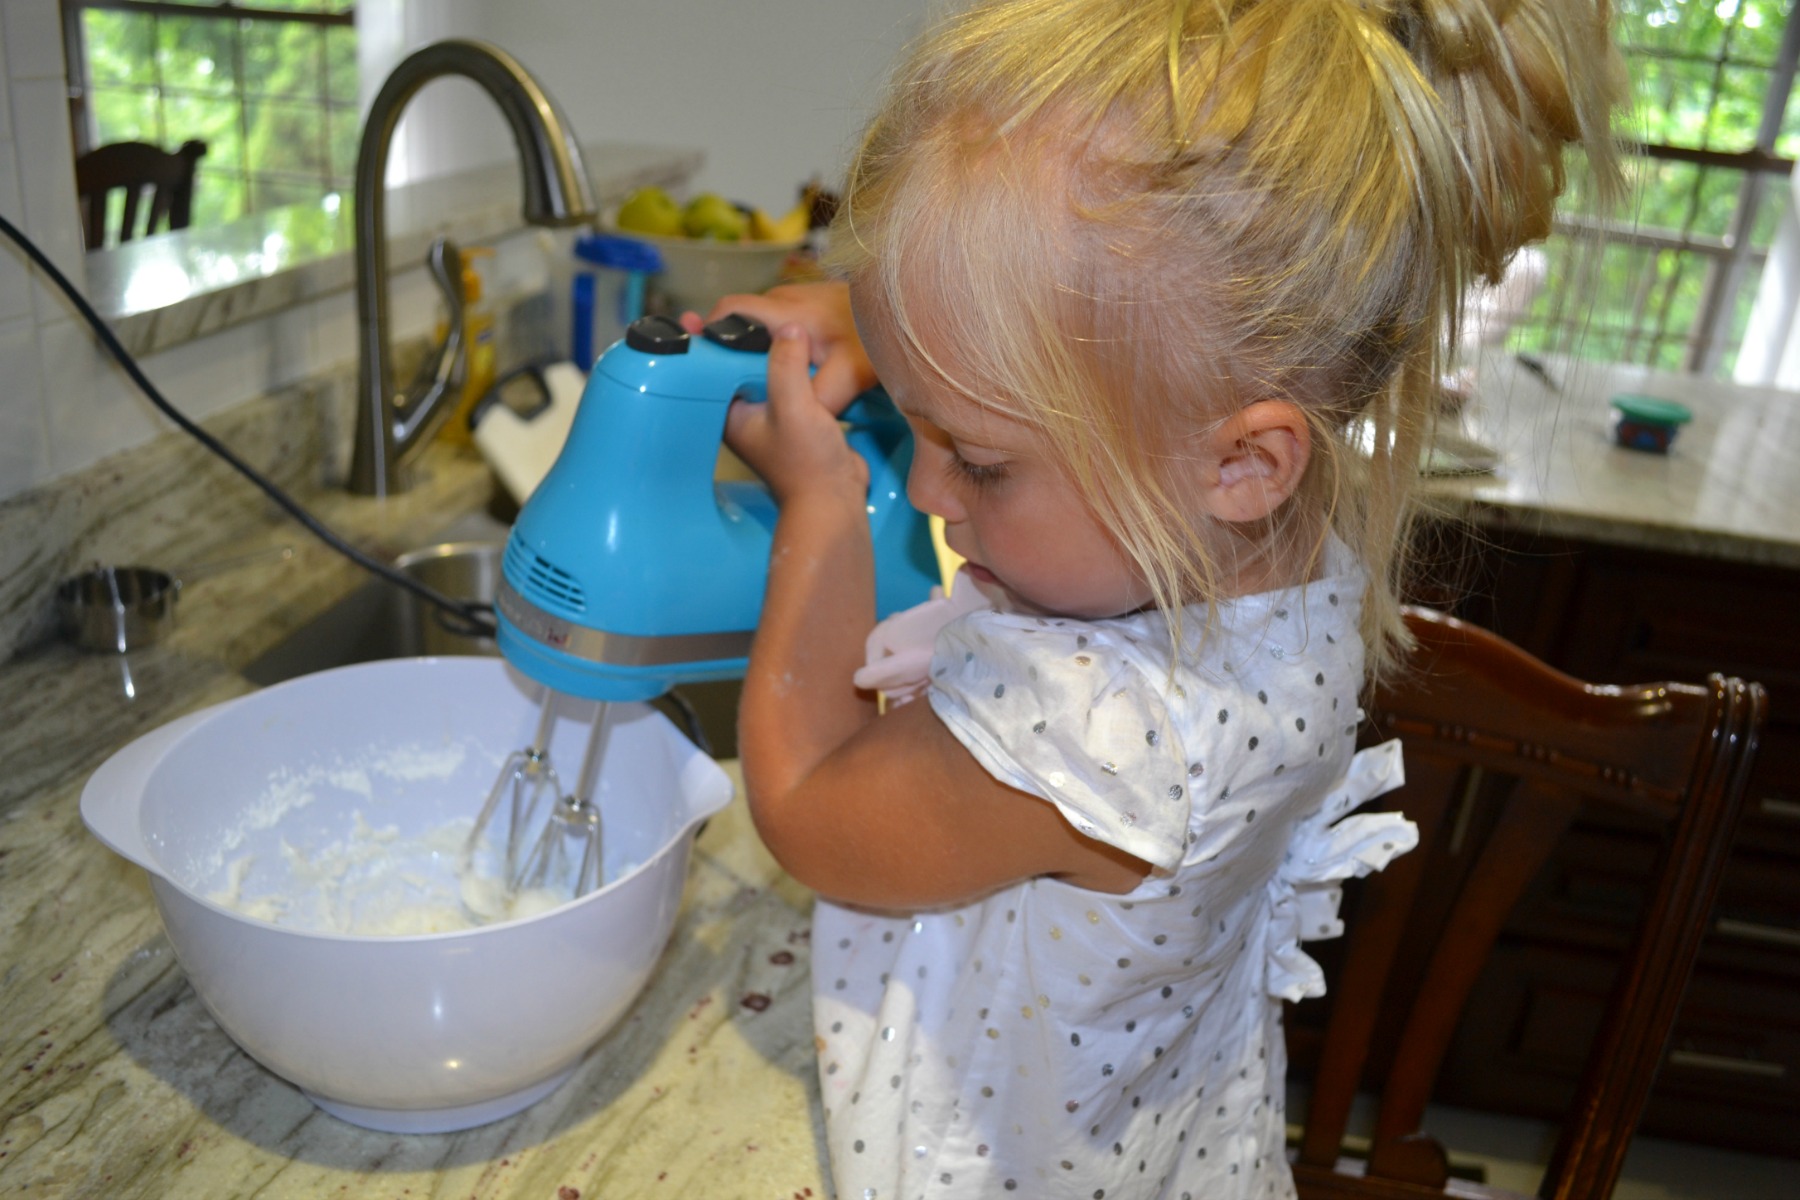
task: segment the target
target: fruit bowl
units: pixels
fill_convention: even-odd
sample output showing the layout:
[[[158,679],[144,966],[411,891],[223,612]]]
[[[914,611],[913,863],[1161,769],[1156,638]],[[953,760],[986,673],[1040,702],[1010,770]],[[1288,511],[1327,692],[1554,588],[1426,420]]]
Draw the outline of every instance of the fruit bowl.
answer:
[[[80,800],[83,819],[100,841],[147,872],[168,939],[198,997],[237,1045],[334,1116],[365,1127],[400,1133],[447,1132],[507,1117],[554,1090],[626,1011],[644,986],[674,927],[695,832],[731,798],[730,779],[654,709],[618,705],[595,795],[605,828],[603,887],[537,915],[441,932],[371,934],[285,923],[285,914],[322,889],[333,912],[360,899],[346,883],[362,866],[333,847],[374,845],[377,865],[476,813],[506,755],[532,738],[539,690],[497,658],[390,659],[306,675],[174,721],[119,750],[91,777]],[[592,705],[565,702],[549,743],[553,761],[579,763]],[[440,871],[422,858],[405,871]]]
[[[723,241],[607,229],[607,234],[641,242],[656,250],[664,267],[654,278],[654,284],[677,310],[693,310],[705,316],[720,297],[729,294],[761,292],[781,281],[785,262],[805,243],[803,238],[784,241]]]

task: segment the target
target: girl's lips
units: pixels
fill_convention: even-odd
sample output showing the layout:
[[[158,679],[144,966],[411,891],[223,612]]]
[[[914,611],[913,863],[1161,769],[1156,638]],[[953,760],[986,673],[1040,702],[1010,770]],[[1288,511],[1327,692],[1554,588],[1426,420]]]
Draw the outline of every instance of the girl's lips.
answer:
[[[986,568],[974,562],[965,560],[963,568],[969,572],[972,578],[980,582],[999,584],[998,577]]]

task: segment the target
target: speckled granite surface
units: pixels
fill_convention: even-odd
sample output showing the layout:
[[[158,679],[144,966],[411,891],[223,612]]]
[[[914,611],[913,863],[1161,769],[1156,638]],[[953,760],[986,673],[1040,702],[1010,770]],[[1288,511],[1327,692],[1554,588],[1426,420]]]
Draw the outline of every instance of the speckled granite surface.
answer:
[[[1745,387],[1630,367],[1557,361],[1546,364],[1552,387],[1505,355],[1483,362],[1465,425],[1467,434],[1499,451],[1504,462],[1494,474],[1431,481],[1426,492],[1450,511],[1482,523],[1523,528],[1543,534],[1800,570],[1800,393]],[[1614,445],[1610,431],[1611,397],[1625,392],[1681,402],[1694,413],[1665,456]]]
[[[247,530],[213,539],[221,554],[281,543],[296,547],[289,561],[263,560],[198,580],[182,597],[178,627],[158,645],[122,658],[84,655],[54,640],[0,667],[0,1161],[0,1195],[40,1197],[437,1196],[451,1197],[824,1196],[807,984],[810,896],[782,876],[756,840],[740,802],[712,821],[699,842],[672,945],[644,995],[565,1086],[519,1116],[460,1134],[407,1137],[369,1132],[334,1120],[237,1049],[200,1005],[164,938],[144,875],[93,840],[78,817],[79,793],[89,773],[116,747],[186,711],[250,691],[238,668],[361,580],[355,570],[287,525],[259,512]],[[492,487],[486,468],[469,453],[438,446],[427,457],[417,490],[380,502],[323,490],[308,497],[322,515],[367,547],[395,550],[427,541],[454,516],[482,506]]]

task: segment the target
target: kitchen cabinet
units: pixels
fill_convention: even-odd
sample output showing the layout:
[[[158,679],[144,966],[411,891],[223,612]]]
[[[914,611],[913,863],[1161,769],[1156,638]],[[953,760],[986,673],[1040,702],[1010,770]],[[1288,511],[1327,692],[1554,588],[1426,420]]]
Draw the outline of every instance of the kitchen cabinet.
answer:
[[[1554,393],[1504,361],[1485,368],[1471,432],[1501,449],[1505,465],[1497,476],[1435,481],[1427,487],[1437,514],[1418,531],[1425,564],[1422,599],[1494,630],[1568,673],[1592,682],[1700,681],[1712,670],[1758,680],[1769,690],[1769,716],[1717,908],[1642,1127],[1649,1134],[1767,1153],[1800,1155],[1800,819],[1800,474],[1800,396],[1651,374],[1556,364]],[[1437,1098],[1447,1104],[1543,1117],[1559,1117],[1570,1096],[1658,849],[1657,830],[1622,813],[1585,812],[1518,905],[1471,1000],[1441,1075]],[[1620,449],[1606,442],[1606,398],[1628,390],[1687,402],[1697,416],[1668,459]],[[1294,1012],[1296,1062],[1324,1019],[1302,1007]]]
[[[1746,814],[1672,1043],[1643,1122],[1645,1132],[1771,1153],[1800,1154],[1800,820],[1800,626],[1800,572],[1560,539],[1492,535],[1473,553],[1489,583],[1458,606],[1469,618],[1501,632],[1572,675],[1596,682],[1699,680],[1712,669],[1761,681],[1769,691],[1769,716],[1746,798]],[[1580,820],[1520,904],[1474,997],[1443,1076],[1442,1097],[1453,1103],[1551,1116],[1572,1087],[1585,1042],[1598,1024],[1614,957],[1622,951],[1657,848],[1656,834],[1623,815],[1588,813]],[[1541,619],[1551,597],[1561,619]]]

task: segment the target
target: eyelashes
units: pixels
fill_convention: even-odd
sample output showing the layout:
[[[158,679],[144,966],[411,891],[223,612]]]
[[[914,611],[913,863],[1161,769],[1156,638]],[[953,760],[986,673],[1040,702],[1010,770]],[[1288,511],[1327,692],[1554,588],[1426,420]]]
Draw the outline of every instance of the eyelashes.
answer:
[[[952,448],[946,459],[946,471],[953,479],[967,484],[978,490],[993,488],[1003,482],[1008,474],[1006,463],[984,464],[971,463]]]

